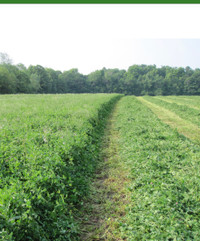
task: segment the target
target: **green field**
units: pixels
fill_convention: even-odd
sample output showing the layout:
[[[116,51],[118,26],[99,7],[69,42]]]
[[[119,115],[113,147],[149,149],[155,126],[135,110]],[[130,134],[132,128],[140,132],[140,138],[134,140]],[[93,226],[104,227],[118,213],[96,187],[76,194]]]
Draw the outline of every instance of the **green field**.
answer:
[[[199,200],[200,196],[200,178],[199,174],[200,168],[200,148],[191,141],[178,133],[177,130],[172,128],[159,120],[157,116],[148,108],[134,97],[126,97],[121,100],[117,123],[116,125],[119,130],[121,151],[120,152],[121,159],[130,167],[130,182],[129,187],[131,198],[131,205],[120,225],[122,236],[126,240],[198,240],[200,233],[200,204]],[[149,96],[148,101],[154,98]]]
[[[199,127],[200,127],[200,102],[194,99],[192,99],[192,102],[195,104],[189,104],[189,102],[187,98],[185,99],[181,98],[181,100],[177,99],[171,99],[170,103],[169,101],[170,100],[165,97],[165,98],[149,97],[144,97],[144,99],[162,107],[166,108],[166,109],[171,111],[178,115],[180,117],[191,122]]]
[[[69,240],[77,236],[77,227],[74,217],[76,210],[81,204],[88,191],[88,183],[97,161],[98,151],[98,139],[100,138],[105,120],[112,106],[119,96],[114,94],[112,95],[101,94],[93,95],[76,95],[71,94],[67,95],[23,95],[1,96],[0,114],[1,166],[0,178],[1,183],[0,196],[0,210],[1,240],[27,240]]]
[[[200,235],[200,96],[194,96],[138,97],[113,94],[60,94],[56,95],[0,95],[0,160],[1,164],[0,179],[0,239],[12,241],[39,240],[43,241],[58,240],[198,240]],[[88,205],[90,209],[88,214]]]

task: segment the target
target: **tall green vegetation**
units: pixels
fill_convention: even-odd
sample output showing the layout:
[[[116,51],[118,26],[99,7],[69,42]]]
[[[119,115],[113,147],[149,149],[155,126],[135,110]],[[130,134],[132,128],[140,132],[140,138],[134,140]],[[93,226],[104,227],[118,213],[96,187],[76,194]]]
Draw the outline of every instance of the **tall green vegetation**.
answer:
[[[183,68],[173,68],[168,66],[164,66],[158,69],[155,65],[134,65],[129,67],[127,71],[117,69],[108,69],[104,68],[93,72],[88,75],[80,74],[77,69],[73,69],[63,72],[54,70],[49,68],[45,68],[39,65],[26,67],[22,64],[12,65],[12,62],[6,54],[0,54],[0,94],[13,93],[121,93],[138,96],[145,95],[200,95],[200,69],[196,69],[194,70],[189,67]]]
[[[89,183],[98,160],[100,141],[106,119],[115,103],[121,96],[117,94],[101,94],[93,95],[89,94],[77,95],[70,94],[68,95],[7,95],[1,96],[0,115],[0,165],[1,169],[0,174],[0,240],[18,241],[25,240],[51,241],[54,240],[78,240],[78,227],[75,216],[82,205],[85,197],[88,193]]]

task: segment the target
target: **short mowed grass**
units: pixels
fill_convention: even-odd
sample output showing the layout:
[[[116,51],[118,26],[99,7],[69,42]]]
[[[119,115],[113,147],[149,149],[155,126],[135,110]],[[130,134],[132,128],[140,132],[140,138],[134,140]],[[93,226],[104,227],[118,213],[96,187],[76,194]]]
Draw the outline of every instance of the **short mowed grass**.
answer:
[[[125,97],[119,101],[116,126],[119,132],[120,155],[121,159],[130,169],[130,174],[131,184],[128,186],[131,194],[131,207],[128,208],[122,222],[119,225],[124,240],[199,240],[200,234],[200,157],[200,147],[159,120],[153,112],[134,97]]]
[[[157,105],[161,107],[163,107],[170,111],[171,111],[178,115],[179,117],[189,121],[194,124],[200,127],[200,103],[199,105],[199,109],[197,108],[192,108],[192,104],[188,105],[189,101],[187,100],[184,101],[186,102],[183,102],[184,98],[177,97],[174,101],[173,99],[171,103],[167,102],[167,97],[160,99],[159,99],[155,97],[149,97],[145,96],[144,99]],[[198,100],[193,99],[193,103],[198,103],[197,100],[200,101],[200,98],[195,98]],[[177,98],[179,102],[180,101],[182,100],[182,104],[181,105],[176,102],[176,100]],[[166,98],[166,102],[165,99]]]

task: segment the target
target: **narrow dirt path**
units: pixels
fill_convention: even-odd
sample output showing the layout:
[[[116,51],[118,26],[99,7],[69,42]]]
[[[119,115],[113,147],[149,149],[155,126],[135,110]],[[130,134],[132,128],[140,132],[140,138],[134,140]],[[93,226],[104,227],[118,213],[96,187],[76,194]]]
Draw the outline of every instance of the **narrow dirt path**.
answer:
[[[110,117],[106,128],[102,146],[101,159],[103,160],[100,164],[96,174],[96,178],[93,183],[92,188],[92,192],[90,198],[85,205],[85,211],[84,215],[85,219],[82,223],[81,231],[82,233],[80,239],[89,241],[94,240],[124,240],[121,236],[119,225],[121,220],[125,214],[125,210],[130,202],[130,194],[128,188],[127,188],[129,181],[128,177],[129,173],[124,163],[120,161],[118,154],[119,143],[118,142],[118,132],[115,126],[117,110],[120,100],[116,105]]]
[[[146,100],[142,97],[138,97],[136,98],[142,102],[142,103],[148,107],[157,115],[159,119],[170,126],[174,129],[177,129],[178,132],[184,135],[190,139],[198,143],[200,143],[200,129],[195,125],[188,121],[181,118],[173,112],[166,109],[150,102]]]

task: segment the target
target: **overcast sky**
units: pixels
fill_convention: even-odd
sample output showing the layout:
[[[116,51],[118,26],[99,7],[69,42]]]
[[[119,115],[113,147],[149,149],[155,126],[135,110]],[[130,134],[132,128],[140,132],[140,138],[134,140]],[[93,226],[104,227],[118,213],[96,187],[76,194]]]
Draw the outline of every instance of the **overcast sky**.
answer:
[[[39,64],[45,67],[50,67],[54,69],[63,71],[73,68],[78,68],[80,73],[87,74],[102,67],[125,69],[134,64],[156,64],[158,67],[164,65],[200,68],[200,33],[199,29],[200,17],[200,5],[121,5],[85,5],[27,5],[4,5],[0,4],[0,52],[5,52],[13,59],[14,64],[21,63],[25,64],[26,66]]]

